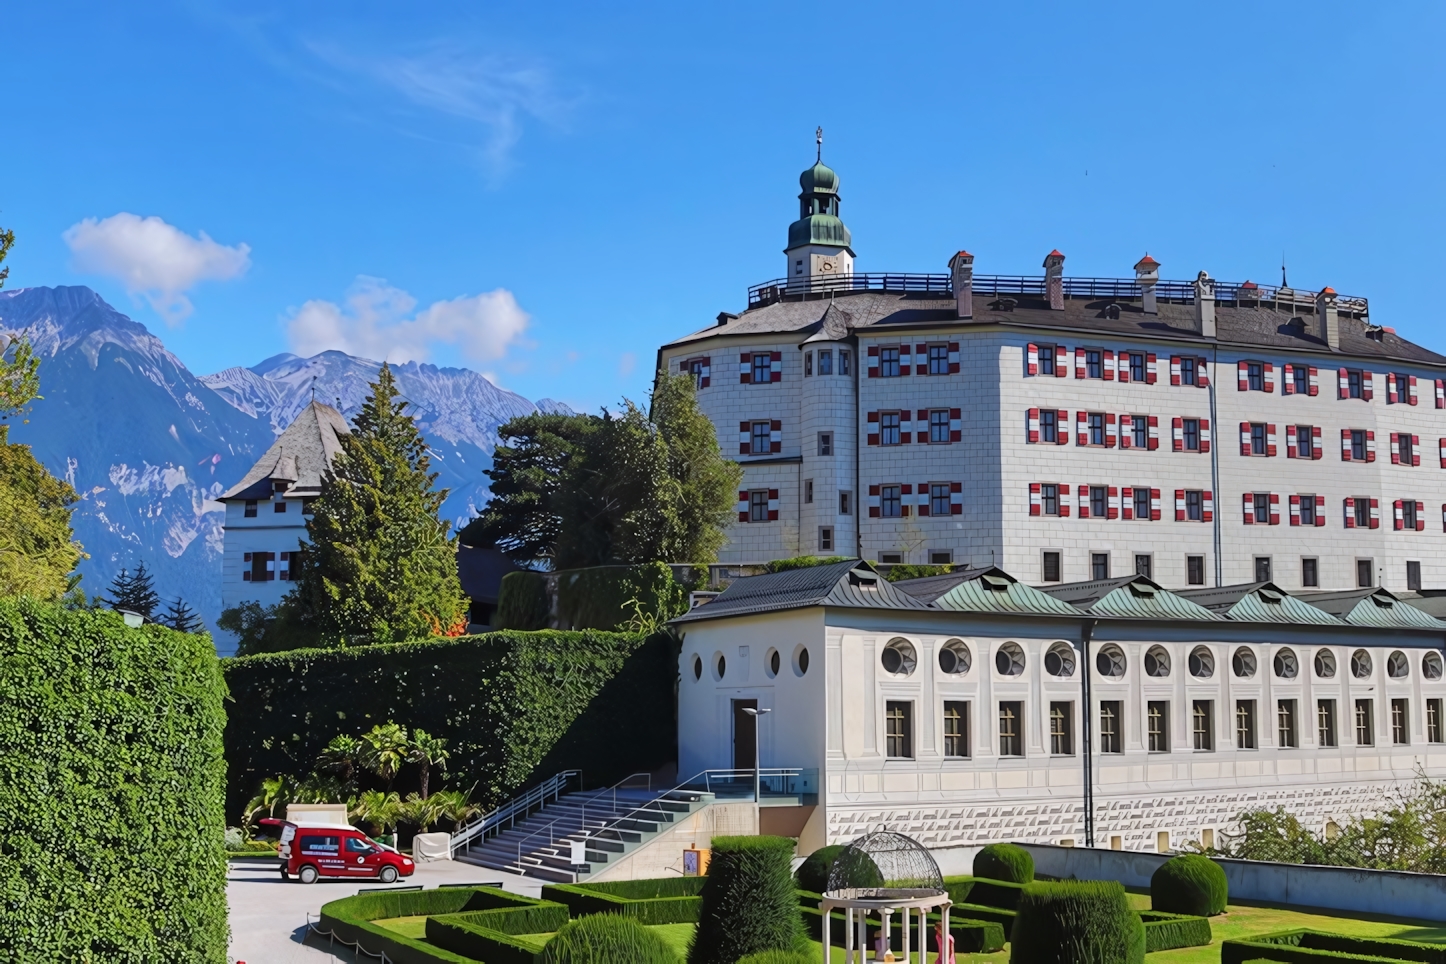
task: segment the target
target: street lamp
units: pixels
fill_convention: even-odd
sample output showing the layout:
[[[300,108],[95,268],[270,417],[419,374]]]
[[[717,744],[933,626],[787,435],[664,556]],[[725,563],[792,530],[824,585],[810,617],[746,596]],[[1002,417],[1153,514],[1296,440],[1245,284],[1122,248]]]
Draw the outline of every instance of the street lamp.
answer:
[[[761,778],[760,769],[761,763],[759,751],[760,738],[758,718],[771,711],[771,709],[750,708],[746,707],[742,711],[755,718],[755,756],[754,779],[754,796],[756,805],[761,803]]]

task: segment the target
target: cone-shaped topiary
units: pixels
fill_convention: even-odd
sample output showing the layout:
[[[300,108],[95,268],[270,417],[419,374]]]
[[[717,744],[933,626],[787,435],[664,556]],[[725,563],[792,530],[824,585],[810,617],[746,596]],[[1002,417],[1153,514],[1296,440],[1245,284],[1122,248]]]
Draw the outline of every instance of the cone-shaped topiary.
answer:
[[[794,878],[797,889],[823,894],[827,884],[830,870],[839,853],[845,849],[845,845],[831,845],[820,848],[808,856],[795,872]]]
[[[1169,859],[1154,872],[1151,879],[1152,910],[1197,916],[1211,916],[1224,912],[1228,897],[1228,884],[1223,867],[1201,854],[1182,854]]]
[[[812,955],[797,951],[770,950],[748,955],[738,961],[738,964],[816,964],[816,958]]]
[[[1022,884],[1029,883],[1034,880],[1034,862],[1032,856],[1024,849],[1011,843],[988,844],[975,856],[973,866],[973,876]]]
[[[762,951],[801,949],[805,939],[790,870],[794,846],[792,839],[772,836],[723,836],[712,840],[712,854],[703,888],[699,922],[689,949],[688,964],[734,964],[747,955]]]
[[[1025,887],[1019,901],[1011,937],[1011,964],[1143,964],[1146,946],[1146,934],[1140,917],[1130,908],[1123,885],[1115,881],[1032,882]]]
[[[541,959],[544,964],[678,964],[677,954],[660,935],[632,918],[614,914],[592,914],[569,922],[560,928],[544,949]]]

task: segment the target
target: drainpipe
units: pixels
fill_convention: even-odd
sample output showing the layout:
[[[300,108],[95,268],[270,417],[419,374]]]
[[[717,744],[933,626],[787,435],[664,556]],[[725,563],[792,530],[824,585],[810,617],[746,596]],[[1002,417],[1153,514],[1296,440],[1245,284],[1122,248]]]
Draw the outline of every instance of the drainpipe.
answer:
[[[1094,812],[1092,774],[1092,709],[1090,675],[1090,644],[1093,630],[1096,624],[1096,620],[1088,619],[1081,622],[1081,674],[1083,709],[1082,714],[1083,797],[1085,846],[1093,848],[1095,844],[1094,833]]]
[[[1223,512],[1222,494],[1219,487],[1219,466],[1218,461],[1222,438],[1221,429],[1216,410],[1216,386],[1218,371],[1218,346],[1212,346],[1212,370],[1209,385],[1209,397],[1213,440],[1211,448],[1212,489],[1214,497],[1213,530],[1213,546],[1215,578],[1215,588],[1223,586],[1223,565],[1221,557],[1222,533],[1221,529]]]

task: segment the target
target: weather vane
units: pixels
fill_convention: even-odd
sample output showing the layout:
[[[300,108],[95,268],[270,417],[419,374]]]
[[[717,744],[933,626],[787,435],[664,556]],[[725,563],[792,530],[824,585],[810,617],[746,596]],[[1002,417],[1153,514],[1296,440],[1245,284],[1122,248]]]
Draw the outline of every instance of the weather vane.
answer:
[[[817,153],[816,162],[821,164],[821,147],[823,139],[823,130],[820,125],[816,130],[816,135]]]

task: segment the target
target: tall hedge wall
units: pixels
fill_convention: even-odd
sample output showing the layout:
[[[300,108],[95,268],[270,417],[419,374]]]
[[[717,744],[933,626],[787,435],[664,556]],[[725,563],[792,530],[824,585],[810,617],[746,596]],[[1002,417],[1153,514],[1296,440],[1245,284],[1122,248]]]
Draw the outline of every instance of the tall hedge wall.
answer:
[[[159,627],[127,628],[118,613],[74,612],[29,600],[0,599],[0,959],[20,961],[116,961],[225,962],[229,932],[226,919],[222,746],[224,685],[210,637],[176,633]]]
[[[264,777],[277,773],[305,774],[322,748],[338,733],[356,734],[390,720],[449,740],[448,786],[465,789],[475,785],[474,798],[485,806],[500,801],[527,784],[563,769],[580,769],[588,786],[613,782],[633,772],[655,768],[675,758],[676,734],[674,688],[677,673],[675,645],[670,638],[599,632],[511,632],[337,650],[304,650],[229,659],[223,662],[233,702],[227,704],[228,813],[235,819]]]

